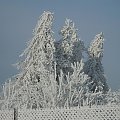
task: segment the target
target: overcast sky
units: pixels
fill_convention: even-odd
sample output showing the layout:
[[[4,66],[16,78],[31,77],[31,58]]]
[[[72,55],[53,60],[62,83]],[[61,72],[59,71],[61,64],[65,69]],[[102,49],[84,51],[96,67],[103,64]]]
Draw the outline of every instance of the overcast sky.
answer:
[[[115,90],[119,88],[120,88],[120,32],[120,0],[0,0],[0,84],[4,83],[6,79],[16,74],[17,70],[13,67],[12,68],[12,64],[16,63],[19,59],[19,56],[25,48],[26,46],[26,42],[30,40],[32,37],[32,31],[36,24],[39,17],[43,12],[44,11],[48,11],[48,10],[54,13],[54,18],[53,31],[56,33],[55,38],[57,41],[61,37],[57,35],[60,29],[64,23],[65,19],[68,18],[72,19],[75,23],[76,28],[79,28],[78,33],[80,38],[85,42],[86,46],[89,45],[89,44],[96,34],[101,33],[99,32],[104,32],[105,39],[104,50],[104,57],[102,62],[104,67],[105,73],[107,77],[107,82],[111,88]]]

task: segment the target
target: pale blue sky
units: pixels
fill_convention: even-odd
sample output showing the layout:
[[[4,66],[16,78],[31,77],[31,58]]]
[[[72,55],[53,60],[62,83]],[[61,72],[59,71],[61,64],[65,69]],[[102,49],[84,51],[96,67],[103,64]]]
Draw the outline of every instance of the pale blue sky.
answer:
[[[81,39],[88,45],[97,33],[102,32],[100,31],[104,32],[105,37],[104,54],[103,63],[108,84],[110,85],[112,89],[116,89],[120,88],[120,53],[120,47],[119,49],[120,43],[120,0],[58,0],[4,0],[0,0],[0,84],[3,84],[6,79],[17,73],[17,70],[13,67],[10,65],[17,62],[19,54],[23,51],[26,45],[26,42],[32,38],[32,30],[35,26],[37,22],[38,18],[43,12],[48,10],[55,13],[54,14],[55,19],[54,22],[53,31],[57,34],[63,24],[64,24],[65,18],[69,18],[73,20],[74,21],[76,26],[79,30],[78,32]],[[57,39],[61,38],[57,35],[55,35],[55,38]]]

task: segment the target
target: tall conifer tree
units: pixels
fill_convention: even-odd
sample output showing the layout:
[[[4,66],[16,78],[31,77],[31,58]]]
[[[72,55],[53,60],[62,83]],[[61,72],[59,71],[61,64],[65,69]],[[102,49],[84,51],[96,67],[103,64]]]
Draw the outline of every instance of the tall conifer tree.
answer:
[[[15,91],[10,101],[11,105],[8,106],[14,107],[16,106],[20,108],[21,107],[32,108],[49,107],[54,106],[54,98],[55,94],[53,94],[55,91],[55,83],[56,85],[55,78],[56,78],[54,72],[55,74],[54,67],[54,55],[55,49],[54,45],[53,32],[51,29],[53,20],[53,15],[52,13],[48,11],[49,12],[45,12],[41,15],[39,20],[33,32],[33,37],[31,41],[29,42],[27,47],[23,53],[19,56],[23,59],[18,63],[17,62],[17,66],[20,70],[20,74],[17,75],[14,87]],[[25,100],[23,99],[24,97],[25,99]]]
[[[108,86],[106,82],[106,78],[104,72],[104,70],[102,64],[103,51],[104,37],[102,31],[100,34],[96,35],[89,48],[88,49],[88,59],[85,64],[84,69],[85,74],[86,74],[90,77],[89,86],[90,91],[95,93],[98,92],[106,93],[108,90]]]
[[[83,56],[82,57],[82,53],[84,49],[84,45],[82,41],[78,38],[77,33],[77,29],[75,29],[75,26],[72,20],[68,19],[66,19],[65,24],[62,28],[60,32],[60,34],[62,37],[60,41],[56,42],[56,50],[57,66],[57,73],[61,72],[60,71],[60,69],[62,69],[64,74],[67,75],[69,71],[70,75],[74,71],[72,70],[71,63],[77,62],[81,62],[80,61]]]

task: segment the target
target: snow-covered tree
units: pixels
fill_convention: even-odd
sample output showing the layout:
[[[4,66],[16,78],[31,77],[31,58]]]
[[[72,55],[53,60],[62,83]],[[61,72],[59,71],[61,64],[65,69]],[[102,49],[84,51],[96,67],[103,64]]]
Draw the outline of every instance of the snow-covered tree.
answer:
[[[84,64],[82,60],[81,61],[73,64],[71,64],[71,66],[73,69],[73,73],[70,77],[69,71],[67,76],[66,74],[66,82],[64,82],[64,76],[62,70],[61,71],[59,78],[59,88],[58,92],[57,101],[59,103],[57,103],[59,107],[68,107],[79,106],[83,106],[84,104],[85,99],[86,101],[86,97],[85,93],[86,94],[88,90],[88,86],[87,86],[89,78],[88,75],[84,74],[83,69]]]
[[[89,79],[88,75],[83,72],[83,70],[84,64],[82,58],[80,62],[77,62],[71,65],[73,69],[73,74],[71,75],[71,79],[72,89],[71,98],[72,106],[77,106],[75,105],[82,106],[85,104],[86,98],[86,93],[88,93],[88,86],[89,82],[88,84]]]
[[[42,93],[43,104],[41,104],[39,105],[43,107],[48,106],[50,106],[53,98],[52,93],[52,82],[55,83],[55,81],[53,81],[50,79],[50,75],[55,71],[53,69],[54,55],[53,55],[55,50],[54,46],[53,31],[51,30],[53,19],[53,14],[50,12],[44,12],[40,18],[36,27],[35,27],[33,35],[35,35],[34,36],[32,40],[29,44],[27,48],[23,54],[21,55],[25,57],[25,58],[20,65],[20,66],[26,73],[27,71],[30,78],[26,79],[30,85],[31,84],[33,88],[29,90],[34,91],[33,95],[35,95],[35,93]],[[34,100],[37,102],[42,101],[40,100]],[[38,91],[36,90],[37,88],[38,85]],[[35,84],[35,88],[34,86]]]
[[[75,29],[75,26],[71,19],[66,19],[65,24],[62,28],[60,32],[61,37],[62,36],[61,40],[56,42],[56,52],[57,68],[57,73],[60,74],[60,70],[61,68],[65,76],[66,75],[67,75],[69,71],[70,75],[71,75],[73,71],[71,67],[71,63],[77,62],[81,62],[80,61],[83,56],[82,57],[82,53],[84,49],[84,45],[82,41],[78,38],[77,33],[77,29]]]
[[[108,90],[109,89],[107,84],[106,82],[106,78],[104,72],[103,66],[102,65],[103,49],[104,37],[102,31],[100,34],[96,35],[89,48],[88,49],[88,59],[85,64],[84,69],[85,74],[86,74],[90,77],[89,84],[90,82],[89,86],[89,90],[94,93],[99,92],[106,93]]]
[[[54,73],[57,72],[53,69],[56,67],[54,64],[55,63],[54,58],[55,47],[54,46],[53,31],[51,30],[53,19],[53,15],[51,12],[47,11],[48,12],[45,12],[41,15],[39,20],[33,32],[33,37],[31,41],[29,42],[27,47],[24,52],[20,55],[21,59],[21,60],[18,64],[17,62],[17,66],[20,70],[20,74],[17,75],[15,83],[17,85],[14,85],[15,92],[12,98],[11,97],[12,103],[18,107],[23,106],[26,104],[26,108],[31,108],[50,107],[54,105],[55,90],[54,90],[56,86],[55,87],[56,81],[55,83],[56,78]],[[25,100],[22,99],[25,98]]]

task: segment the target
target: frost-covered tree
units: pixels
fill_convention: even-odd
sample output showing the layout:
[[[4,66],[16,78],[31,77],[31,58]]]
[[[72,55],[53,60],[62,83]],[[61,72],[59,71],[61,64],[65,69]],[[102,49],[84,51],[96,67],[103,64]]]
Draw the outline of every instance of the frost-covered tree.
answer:
[[[71,96],[71,101],[73,106],[77,106],[75,105],[81,106],[85,105],[86,99],[86,93],[88,93],[89,78],[88,75],[83,72],[83,70],[84,64],[82,58],[80,62],[77,62],[71,65],[73,69],[73,73],[70,78],[71,78],[72,89]]]
[[[89,84],[90,82],[89,87],[89,91],[93,92],[94,93],[99,92],[106,93],[108,90],[109,89],[107,84],[106,82],[106,78],[104,72],[103,66],[102,65],[103,49],[104,37],[102,31],[100,34],[96,35],[89,48],[88,49],[88,59],[85,63],[84,70],[85,74],[86,74],[90,77]]]
[[[62,28],[60,32],[61,37],[62,36],[61,40],[56,42],[56,52],[57,68],[57,73],[60,74],[60,70],[61,68],[65,76],[66,75],[67,75],[69,71],[70,75],[71,75],[73,71],[71,67],[71,63],[77,62],[81,62],[80,61],[83,56],[82,57],[82,53],[84,49],[84,45],[82,41],[78,38],[77,33],[77,29],[75,29],[75,26],[71,19],[66,19],[65,24]]]
[[[51,106],[53,97],[52,92],[52,88],[50,87],[56,87],[51,85],[56,82],[52,80],[51,81],[50,76],[54,71],[53,69],[54,55],[53,55],[55,50],[54,46],[53,31],[51,30],[53,19],[53,14],[50,12],[44,12],[40,18],[40,19],[34,30],[33,36],[34,34],[34,36],[32,40],[25,51],[25,52],[21,55],[25,57],[24,62],[23,60],[21,64],[20,62],[20,67],[21,67],[23,71],[28,72],[29,77],[30,78],[26,79],[31,86],[32,87],[31,92],[33,92],[34,99],[36,98],[34,95],[40,92],[42,100],[35,100],[35,102],[43,101],[40,104],[40,106],[44,107],[49,106]],[[38,85],[38,89],[37,87]],[[37,89],[39,90],[36,90]]]
[[[18,64],[17,62],[17,66],[20,70],[20,74],[17,75],[15,83],[17,85],[14,85],[15,92],[12,98],[11,99],[13,105],[12,106],[16,105],[18,107],[26,105],[26,108],[32,108],[49,107],[54,106],[54,101],[55,91],[54,89],[56,88],[55,84],[56,84],[55,80],[56,78],[54,73],[57,72],[53,69],[56,67],[54,64],[55,63],[54,58],[55,47],[54,46],[53,32],[51,28],[52,26],[53,19],[53,15],[52,13],[48,11],[49,12],[45,12],[41,15],[39,20],[33,32],[33,37],[31,41],[29,42],[27,47],[24,52],[20,55],[21,59],[21,60]],[[25,100],[22,99],[25,98]]]
[[[83,106],[86,99],[86,94],[88,90],[88,82],[89,78],[88,75],[84,74],[83,69],[84,64],[82,60],[81,61],[73,64],[71,64],[71,66],[73,69],[73,73],[70,77],[69,71],[67,76],[66,74],[66,82],[64,82],[64,76],[62,70],[61,71],[59,78],[59,87],[57,99],[57,105],[60,107],[68,107],[79,106]]]

